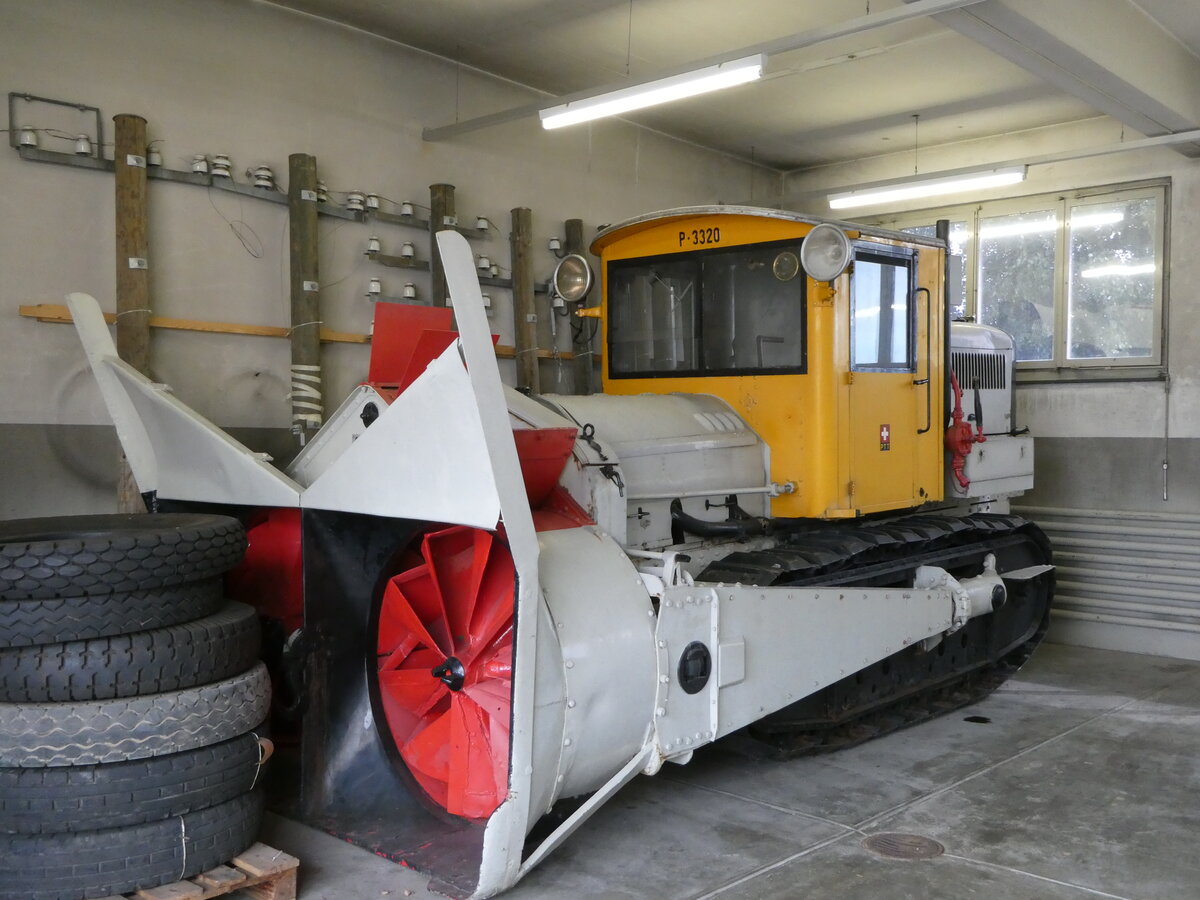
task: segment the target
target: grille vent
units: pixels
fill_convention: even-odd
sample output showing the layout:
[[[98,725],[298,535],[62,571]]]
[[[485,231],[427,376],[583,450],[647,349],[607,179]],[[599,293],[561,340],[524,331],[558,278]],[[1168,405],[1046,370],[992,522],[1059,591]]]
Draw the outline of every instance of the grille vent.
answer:
[[[736,416],[727,412],[718,412],[714,413],[695,413],[694,418],[709,431],[716,432],[736,433],[744,430],[741,420]]]
[[[956,351],[951,354],[952,367],[961,388],[966,392],[973,387],[975,378],[979,378],[979,388],[984,389],[1007,389],[1007,364],[1006,355],[999,353],[971,352]]]

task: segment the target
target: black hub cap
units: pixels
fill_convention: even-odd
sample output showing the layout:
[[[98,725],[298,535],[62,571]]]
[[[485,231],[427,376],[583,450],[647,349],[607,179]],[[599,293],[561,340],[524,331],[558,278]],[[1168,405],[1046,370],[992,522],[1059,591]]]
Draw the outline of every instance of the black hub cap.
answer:
[[[462,691],[466,674],[463,664],[456,658],[451,656],[442,664],[432,670],[432,676],[440,680],[452,691]]]
[[[694,694],[703,689],[709,679],[712,668],[711,655],[706,645],[698,641],[694,641],[686,647],[681,655],[678,666],[678,677],[680,685],[686,694]]]
[[[993,589],[991,597],[993,610],[998,609],[1003,606],[1007,599],[1007,595],[1005,589],[999,585],[995,585]]]

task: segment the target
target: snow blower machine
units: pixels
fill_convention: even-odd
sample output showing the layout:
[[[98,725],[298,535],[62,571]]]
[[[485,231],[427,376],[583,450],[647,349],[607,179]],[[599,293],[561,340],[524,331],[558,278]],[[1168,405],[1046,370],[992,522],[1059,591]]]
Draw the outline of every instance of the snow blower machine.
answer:
[[[1013,342],[994,328],[949,321],[946,240],[817,220],[778,210],[720,206],[668,210],[601,230],[591,246],[601,262],[601,304],[584,309],[579,290],[564,291],[580,325],[599,329],[603,393],[528,396],[502,384],[470,249],[460,234],[437,234],[453,309],[378,304],[369,375],[282,472],[119,360],[95,300],[72,294],[74,319],[140,490],[159,507],[232,510],[247,524],[250,549],[232,587],[276,622],[299,716],[298,816],[433,876],[435,887],[454,896],[490,897],[517,882],[629,781],[734,733],[780,756],[851,744],[983,697],[1026,660],[1045,632],[1053,588],[1050,546],[1036,525],[1008,513],[1008,498],[1032,487],[1033,443],[1013,422]],[[590,282],[587,261],[576,256],[575,281]]]

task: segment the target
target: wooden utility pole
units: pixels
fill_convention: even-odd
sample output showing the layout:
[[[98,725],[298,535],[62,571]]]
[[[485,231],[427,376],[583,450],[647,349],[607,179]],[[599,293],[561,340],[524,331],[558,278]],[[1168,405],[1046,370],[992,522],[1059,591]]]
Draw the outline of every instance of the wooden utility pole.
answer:
[[[291,381],[292,431],[300,448],[321,427],[323,415],[320,352],[320,330],[316,174],[316,158],[307,154],[290,154],[289,160],[288,204],[289,218],[291,325]]]
[[[515,340],[518,389],[525,390],[532,394],[540,394],[540,373],[537,352],[537,312],[535,302],[532,251],[532,216],[530,208],[513,208],[511,212],[512,230],[510,235],[512,268],[512,290],[515,325]]]
[[[572,325],[574,361],[574,385],[576,394],[593,394],[592,380],[593,376],[592,325],[592,319],[576,319]],[[583,224],[581,219],[567,219],[565,223],[565,250],[567,254],[574,253],[587,258],[587,251],[583,237]],[[586,297],[580,301],[580,309],[586,304]]]
[[[150,300],[148,263],[146,141],[146,120],[140,116],[129,114],[115,115],[116,255],[117,348],[119,357],[144,374],[148,374]]]
[[[447,216],[452,219],[456,216],[455,209],[455,185],[438,183],[430,186],[430,227],[431,263],[431,306],[449,306],[445,275],[442,266],[440,251],[436,239],[436,233],[445,230],[453,230],[455,226],[446,224]]]
[[[146,152],[146,120],[137,114],[114,115],[116,303],[116,344],[119,357],[145,375],[149,373],[149,338],[150,300],[148,257],[148,218]],[[118,469],[118,509],[122,512],[145,512],[145,505],[123,454]]]

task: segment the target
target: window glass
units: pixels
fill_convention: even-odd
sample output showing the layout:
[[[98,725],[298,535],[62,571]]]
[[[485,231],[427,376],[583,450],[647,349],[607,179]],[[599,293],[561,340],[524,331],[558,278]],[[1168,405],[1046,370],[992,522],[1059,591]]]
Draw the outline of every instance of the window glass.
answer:
[[[1048,360],[1052,358],[1053,348],[1055,276],[1058,218],[1055,210],[1037,210],[1031,212],[980,218],[978,264],[978,321],[1001,328],[1013,336],[1018,360]]]
[[[779,242],[643,259],[613,261],[609,264],[608,331],[611,376],[677,375],[803,373],[805,365],[805,277],[799,270],[799,242]]]
[[[624,372],[669,372],[694,369],[697,365],[699,349],[696,338],[699,267],[693,257],[673,261],[667,258],[650,265],[622,266],[609,281],[609,332],[613,371]]]
[[[959,262],[957,269],[959,290],[955,293],[951,287],[951,295],[946,298],[951,305],[951,314],[953,319],[962,320],[967,316],[968,280],[969,263],[968,252],[971,233],[967,221],[951,221],[949,239],[951,256],[957,258]],[[928,224],[901,228],[906,233],[928,237],[936,237],[936,225]]]
[[[1070,359],[1152,357],[1155,340],[1155,302],[1157,279],[1156,229],[1158,218],[1157,199],[1152,197],[1119,202],[1072,205],[1069,224],[1070,268],[1067,329],[1067,352]]]
[[[1162,364],[1166,299],[1164,274],[1169,181],[1082,189],[1070,193],[1009,199],[882,217],[875,224],[923,235],[934,235],[933,219],[951,220],[951,253],[960,246],[969,265],[965,267],[965,318],[1005,329],[1014,336],[1019,371],[1040,370],[1040,381],[1059,373],[1073,380],[1091,366],[1097,377],[1113,378],[1122,366],[1129,366],[1131,378],[1151,377]],[[951,287],[947,301],[955,305],[956,293]],[[955,238],[960,222],[964,231],[961,242]]]
[[[910,260],[862,252],[856,255],[852,279],[851,314],[852,367],[858,369],[911,369],[911,318],[909,304],[911,289],[912,269]]]

